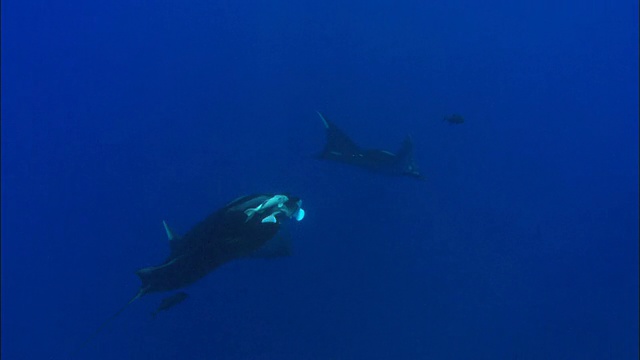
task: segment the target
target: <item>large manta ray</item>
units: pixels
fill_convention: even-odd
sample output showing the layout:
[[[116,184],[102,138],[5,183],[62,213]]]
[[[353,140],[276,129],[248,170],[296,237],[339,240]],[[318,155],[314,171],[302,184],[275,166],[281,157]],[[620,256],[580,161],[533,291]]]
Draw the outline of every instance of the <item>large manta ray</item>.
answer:
[[[414,162],[413,155],[413,143],[409,136],[404,140],[401,147],[397,153],[393,153],[385,150],[371,149],[364,149],[359,146],[347,135],[332,122],[328,120],[319,112],[318,113],[326,129],[326,143],[324,149],[318,156],[318,158],[340,162],[363,168],[377,172],[395,175],[407,176],[421,180],[425,180],[425,178],[419,171]]]
[[[125,310],[127,306],[146,294],[176,290],[192,284],[216,268],[232,260],[248,257],[275,257],[284,250],[274,243],[278,238],[274,238],[281,226],[282,221],[291,218],[301,221],[305,214],[299,198],[286,195],[260,194],[241,197],[229,203],[197,224],[182,237],[178,236],[163,222],[170,242],[171,253],[164,262],[156,266],[143,268],[137,271],[142,283],[138,293],[123,307],[97,329],[76,351],[78,351],[105,327],[113,319]],[[166,299],[170,306],[181,302],[171,297]]]
[[[234,259],[250,256],[264,245],[278,232],[282,220],[293,216],[301,220],[304,213],[300,206],[301,200],[285,195],[252,195],[236,199],[195,226],[182,237],[176,236],[164,222],[164,226],[170,242],[171,254],[161,265],[141,269],[136,272],[142,282],[140,290],[136,297],[155,292],[175,290],[191,284],[219,266]]]

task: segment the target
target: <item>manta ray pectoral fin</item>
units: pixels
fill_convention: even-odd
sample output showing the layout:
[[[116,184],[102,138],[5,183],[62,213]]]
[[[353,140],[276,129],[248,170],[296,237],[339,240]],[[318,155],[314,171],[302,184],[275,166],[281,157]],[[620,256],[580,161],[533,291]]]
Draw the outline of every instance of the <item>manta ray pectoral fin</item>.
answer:
[[[179,236],[175,235],[175,234],[170,228],[166,222],[166,221],[163,220],[163,225],[167,235],[169,241],[173,241],[175,239],[179,239]]]
[[[270,259],[289,256],[292,254],[292,242],[290,234],[286,231],[277,233],[272,239],[267,241],[264,245],[252,253],[246,256],[250,258]]]
[[[170,266],[183,257],[184,256],[179,256],[175,258],[174,258],[167,262],[157,266],[152,266],[140,269],[136,271],[136,273],[141,279],[144,284],[146,279],[146,278],[151,275],[155,271],[157,271]]]

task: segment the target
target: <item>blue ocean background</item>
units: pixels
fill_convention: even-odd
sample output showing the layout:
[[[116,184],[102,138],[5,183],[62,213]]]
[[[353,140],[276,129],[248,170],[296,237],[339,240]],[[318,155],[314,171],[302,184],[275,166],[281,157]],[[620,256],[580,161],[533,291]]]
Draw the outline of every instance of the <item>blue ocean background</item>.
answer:
[[[2,359],[638,359],[638,120],[638,1],[323,1],[76,1],[2,1]],[[148,295],[136,302],[72,358],[73,350],[138,291],[137,268],[159,264],[169,254],[162,219],[180,234],[231,199],[254,192],[287,192],[303,197],[307,218],[284,229],[294,242],[294,255],[282,259],[242,260],[225,265],[187,289],[190,299],[152,320],[149,316],[164,295]],[[408,133],[413,137],[416,161],[428,181],[388,176],[315,159],[325,141],[324,129],[315,111],[321,111],[363,146],[395,151]],[[465,124],[451,125],[441,119],[456,112],[464,116]]]

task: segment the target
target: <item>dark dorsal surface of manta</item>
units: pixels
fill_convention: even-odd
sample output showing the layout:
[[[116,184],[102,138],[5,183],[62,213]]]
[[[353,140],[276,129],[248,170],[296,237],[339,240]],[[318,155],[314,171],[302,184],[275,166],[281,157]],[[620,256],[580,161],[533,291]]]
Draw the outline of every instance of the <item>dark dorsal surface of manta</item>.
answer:
[[[165,227],[170,243],[171,253],[162,264],[137,270],[137,274],[142,282],[138,296],[156,292],[169,291],[185,287],[200,279],[216,268],[232,260],[251,256],[258,251],[271,239],[276,235],[283,221],[291,217],[301,220],[304,215],[299,198],[283,195],[268,194],[244,196],[231,202],[196,225],[183,236],[176,236],[165,223]]]
[[[359,146],[347,135],[332,122],[328,120],[319,111],[318,113],[326,129],[326,143],[324,149],[318,156],[321,159],[329,160],[344,163],[376,172],[410,177],[421,180],[426,180],[415,164],[413,154],[413,144],[410,136],[404,140],[399,150],[395,154],[389,151],[376,149],[364,149]]]
[[[138,293],[124,306],[114,314],[86,339],[76,350],[74,354],[81,349],[132,303],[141,297],[150,293],[170,291],[185,287],[195,282],[220,266],[235,259],[257,257],[277,257],[289,254],[288,243],[279,244],[274,242],[280,238],[275,236],[280,229],[283,222],[290,218],[301,221],[305,214],[299,198],[280,194],[257,194],[238,198],[213,213],[196,225],[183,236],[178,236],[164,223],[166,232],[170,243],[170,255],[159,265],[139,269],[137,273],[142,283]],[[165,308],[175,306],[187,297],[183,295],[175,295],[166,299]]]

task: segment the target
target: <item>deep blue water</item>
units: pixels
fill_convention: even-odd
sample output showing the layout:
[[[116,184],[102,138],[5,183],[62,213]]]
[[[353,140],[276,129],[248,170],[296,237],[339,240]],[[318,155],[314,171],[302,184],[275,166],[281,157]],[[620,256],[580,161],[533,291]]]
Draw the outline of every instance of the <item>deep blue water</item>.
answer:
[[[136,269],[161,262],[168,253],[162,219],[180,233],[237,196],[257,192],[290,192],[303,198],[308,217],[287,227],[295,246],[293,256],[283,259],[231,262],[187,289],[190,299],[153,320],[149,317],[163,295],[149,295],[135,303],[76,355],[77,359],[638,359],[638,1],[322,1],[75,1],[2,1],[2,359],[65,359],[95,328],[132,297],[139,287]],[[425,182],[377,174],[312,158],[323,147],[324,131],[315,111],[322,111],[363,146],[395,150],[407,133],[413,136],[418,164],[429,179]],[[465,116],[465,124],[449,126],[441,118],[455,112]]]

